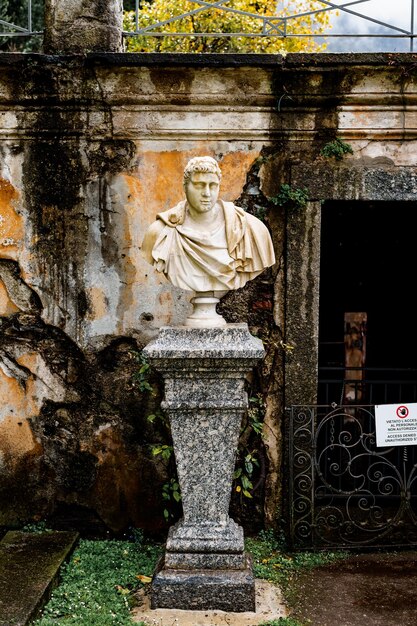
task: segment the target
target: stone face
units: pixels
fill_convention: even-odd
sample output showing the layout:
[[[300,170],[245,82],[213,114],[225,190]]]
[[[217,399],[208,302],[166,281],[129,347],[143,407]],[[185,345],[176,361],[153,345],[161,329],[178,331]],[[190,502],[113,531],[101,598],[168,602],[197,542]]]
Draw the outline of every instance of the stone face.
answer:
[[[287,275],[287,300],[289,304],[286,316],[286,326],[289,343],[295,346],[294,354],[286,358],[286,396],[288,404],[299,404],[302,396],[312,404],[316,403],[317,383],[318,341],[319,279],[320,219],[321,215],[318,203],[311,202],[306,210],[302,212],[293,211],[288,221],[288,228],[289,238],[287,255],[290,268]],[[303,384],[299,385],[301,376]]]
[[[189,535],[194,536],[193,526],[203,520],[207,520],[220,528],[214,533],[207,532],[207,541],[215,541],[218,534],[225,537],[226,544],[235,535],[234,530],[227,526],[230,495],[226,489],[231,483],[242,413],[236,412],[232,413],[228,410],[219,418],[220,411],[194,411],[186,413],[178,412],[171,419],[171,427],[175,449],[183,451],[180,455],[176,453],[177,467],[180,479],[186,476],[187,480],[181,488],[184,510],[184,522],[189,528],[189,532],[179,528],[175,535],[186,540]]]
[[[235,371],[247,371],[265,354],[261,341],[250,334],[246,324],[229,324],[223,329],[210,328],[200,329],[190,329],[179,326],[175,327],[162,327],[156,339],[146,346],[145,351],[153,361],[158,369],[164,374],[165,371],[176,371],[175,363],[180,359],[193,359],[195,364],[200,366],[200,370],[215,371],[216,362],[211,359],[220,359],[222,364],[228,364],[228,359],[236,359],[234,365]],[[243,362],[239,363],[239,359],[247,359]],[[198,378],[195,371],[194,378]]]
[[[157,340],[148,345],[144,351],[152,363],[163,375],[165,382],[165,395],[163,406],[169,416],[183,504],[183,518],[170,529],[167,540],[165,562],[155,576],[152,585],[152,606],[157,607],[234,610],[239,611],[254,610],[254,582],[252,572],[244,553],[244,540],[242,528],[229,517],[229,509],[232,479],[241,422],[248,403],[243,377],[264,354],[261,341],[251,336],[245,324],[217,328],[195,329],[183,327],[162,329]]]
[[[180,624],[182,626],[213,626],[217,625],[238,626],[250,626],[275,620],[286,617],[289,613],[279,588],[271,583],[257,578],[255,582],[256,602],[256,611],[238,612],[230,611],[226,613],[222,611],[212,611],[209,615],[204,611],[197,612],[193,610],[186,611],[179,609],[150,609],[150,595],[144,587],[135,594],[137,605],[131,612],[132,618],[135,623],[142,623],[147,626],[153,626],[161,622],[168,625]]]

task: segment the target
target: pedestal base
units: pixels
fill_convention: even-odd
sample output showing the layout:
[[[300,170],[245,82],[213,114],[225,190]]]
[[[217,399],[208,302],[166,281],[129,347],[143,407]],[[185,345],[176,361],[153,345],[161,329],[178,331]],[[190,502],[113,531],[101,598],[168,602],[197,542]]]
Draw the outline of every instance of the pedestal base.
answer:
[[[151,587],[151,609],[166,608],[189,610],[219,610],[233,612],[255,611],[255,583],[249,558],[246,556],[246,568],[238,570],[227,569],[202,569],[184,570],[165,568],[163,558],[158,566]]]

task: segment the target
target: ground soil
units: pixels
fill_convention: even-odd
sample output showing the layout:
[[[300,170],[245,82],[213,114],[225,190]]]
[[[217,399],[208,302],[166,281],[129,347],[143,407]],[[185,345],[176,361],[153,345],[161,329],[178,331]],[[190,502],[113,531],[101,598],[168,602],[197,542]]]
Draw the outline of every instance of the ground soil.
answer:
[[[292,607],[291,615],[298,618],[302,623],[314,626],[377,626],[417,626],[417,602],[416,598],[417,580],[417,552],[394,552],[355,555],[330,565],[316,568],[307,572],[300,573],[289,585],[289,597]]]

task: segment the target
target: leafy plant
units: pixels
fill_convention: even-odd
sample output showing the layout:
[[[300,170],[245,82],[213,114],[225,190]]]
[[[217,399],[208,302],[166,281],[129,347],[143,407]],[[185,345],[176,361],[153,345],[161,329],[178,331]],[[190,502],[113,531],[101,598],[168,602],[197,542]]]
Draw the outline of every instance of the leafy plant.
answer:
[[[301,208],[305,207],[308,201],[308,191],[306,188],[302,188],[292,187],[288,184],[282,184],[279,192],[277,196],[269,198],[275,205],[282,206],[288,205],[296,208]]]
[[[159,445],[161,444],[153,444],[155,445],[151,445],[152,455],[155,456],[161,455],[161,456],[164,460],[168,461],[173,453],[173,446],[165,444]]]
[[[353,154],[353,150],[351,146],[343,141],[342,139],[337,137],[335,140],[328,143],[322,148],[320,152],[321,156],[328,158],[334,158],[339,161],[343,159],[346,154]]]
[[[28,27],[28,5],[27,0],[0,0],[0,19],[21,27]],[[39,52],[42,46],[42,38],[38,36],[27,37],[17,36],[11,37],[0,38],[0,50],[4,51]],[[31,12],[32,24],[32,30],[38,32],[43,30],[44,24],[44,4],[43,0],[32,0]],[[13,28],[10,32],[16,32]]]
[[[48,532],[46,533],[54,532],[46,525],[48,524],[44,521],[36,521],[38,522],[34,522],[28,523],[22,527],[22,531],[30,533],[43,533]]]
[[[237,453],[236,466],[233,476],[233,487],[236,493],[250,499],[253,497],[254,486],[253,481],[256,471],[260,466],[258,449],[253,440],[253,435],[256,439],[262,436],[265,407],[261,394],[249,397],[249,408],[247,412],[246,419],[243,424]]]
[[[162,486],[161,494],[165,505],[163,512],[164,517],[166,521],[177,516],[178,512],[178,505],[181,500],[181,494],[176,467],[173,447],[171,443],[171,435],[169,421],[164,413],[158,412],[155,414],[149,415],[147,419],[150,423],[154,423],[158,419],[162,424],[165,430],[170,443],[155,444],[151,445],[151,451],[153,456],[160,456],[166,464],[166,470],[169,477],[167,481]]]
[[[250,426],[256,434],[262,435],[263,431],[265,410],[265,404],[261,394],[257,394],[256,396],[251,396],[249,399],[248,420],[249,419]]]
[[[179,503],[182,498],[179,484],[178,480],[175,476],[165,483],[162,488],[162,496],[164,501],[171,504],[174,502]],[[174,517],[175,515],[172,510],[172,507],[169,508],[166,506],[163,511],[165,520],[168,521],[170,517]]]
[[[134,384],[138,386],[139,390],[143,393],[144,392],[149,392],[153,391],[153,388],[149,382],[149,376],[151,372],[151,367],[146,356],[141,352],[133,352],[134,356],[136,360],[139,365],[139,369],[135,373],[133,376]]]
[[[292,344],[287,342],[286,344],[282,339],[279,343],[280,347],[283,349],[284,353],[288,356],[292,356],[293,353],[295,349],[295,345]]]
[[[130,604],[133,592],[141,585],[149,583],[157,561],[162,551],[162,547],[156,544],[133,543],[125,541],[103,541],[81,540],[68,563],[63,566],[60,584],[53,592],[50,600],[43,611],[42,617],[33,623],[37,626],[54,626],[58,623],[62,626],[133,626],[130,614]]]
[[[167,504],[178,503],[181,501],[181,493],[175,467],[175,465],[172,469],[174,476],[164,483],[162,487],[162,498],[165,502],[166,506],[163,511],[164,517],[166,521],[175,516],[176,511],[172,510],[172,508]],[[168,463],[173,455],[173,446],[165,444],[161,445],[152,445],[152,453],[154,456],[161,455],[161,458]]]
[[[255,205],[255,209],[253,213],[260,221],[265,221],[265,220],[267,213],[267,209],[264,207],[259,205]]]
[[[35,626],[115,626],[133,626],[129,610],[134,602],[134,593],[140,586],[150,584],[157,562],[163,551],[163,545],[145,541],[141,529],[135,529],[133,541],[99,540],[81,540],[68,563],[64,565],[61,571],[61,582],[54,591],[40,618],[34,622]],[[262,531],[257,537],[246,539],[246,548],[252,554],[255,576],[280,584],[284,591],[290,589],[292,577],[299,571],[325,564],[347,557],[347,553],[326,552],[314,553],[297,553],[293,554],[286,552],[282,538],[271,531]],[[303,626],[294,617],[289,617],[263,622],[262,626]],[[143,622],[137,626],[146,626]]]
[[[169,420],[166,414],[162,411],[158,409],[153,413],[149,414],[146,419],[148,423],[154,425],[159,432],[155,433],[162,441],[155,443],[149,445],[152,456],[161,458],[165,465],[165,469],[168,479],[162,486],[161,493],[161,497],[165,504],[163,514],[166,521],[177,516],[178,512],[178,504],[181,500],[181,494],[178,481],[172,443],[172,438]],[[151,393],[156,391],[149,381],[152,374],[152,369],[146,356],[141,352],[132,352],[134,357],[139,366],[133,377],[134,385],[138,387],[140,392],[145,393]]]
[[[252,555],[254,575],[258,578],[265,579],[272,583],[279,585],[284,595],[287,604],[290,608],[295,600],[292,584],[293,579],[301,572],[348,558],[350,556],[348,552],[325,551],[327,552],[292,552],[287,549],[284,534],[277,534],[271,530],[259,532],[258,537],[247,538],[245,542],[247,551]],[[304,626],[298,620],[290,616],[265,623],[259,626]]]

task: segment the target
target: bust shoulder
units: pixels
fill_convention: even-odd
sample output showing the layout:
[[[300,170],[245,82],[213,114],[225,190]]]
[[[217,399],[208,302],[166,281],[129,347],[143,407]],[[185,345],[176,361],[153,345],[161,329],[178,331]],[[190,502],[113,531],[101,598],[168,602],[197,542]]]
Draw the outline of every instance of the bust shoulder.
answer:
[[[147,230],[143,239],[141,249],[142,254],[148,263],[153,264],[153,257],[152,252],[155,244],[159,236],[165,225],[161,220],[158,219],[152,223]]]
[[[185,218],[185,201],[183,201],[171,208],[158,214],[157,217],[157,221],[160,220],[166,225],[171,227],[175,227],[183,223]]]
[[[141,249],[143,257],[147,260],[148,263],[153,264],[154,261],[152,253],[155,244],[160,234],[166,226],[173,228],[183,223],[185,215],[185,202],[180,202],[180,203],[168,210],[158,213],[155,220],[148,228],[143,239]]]

